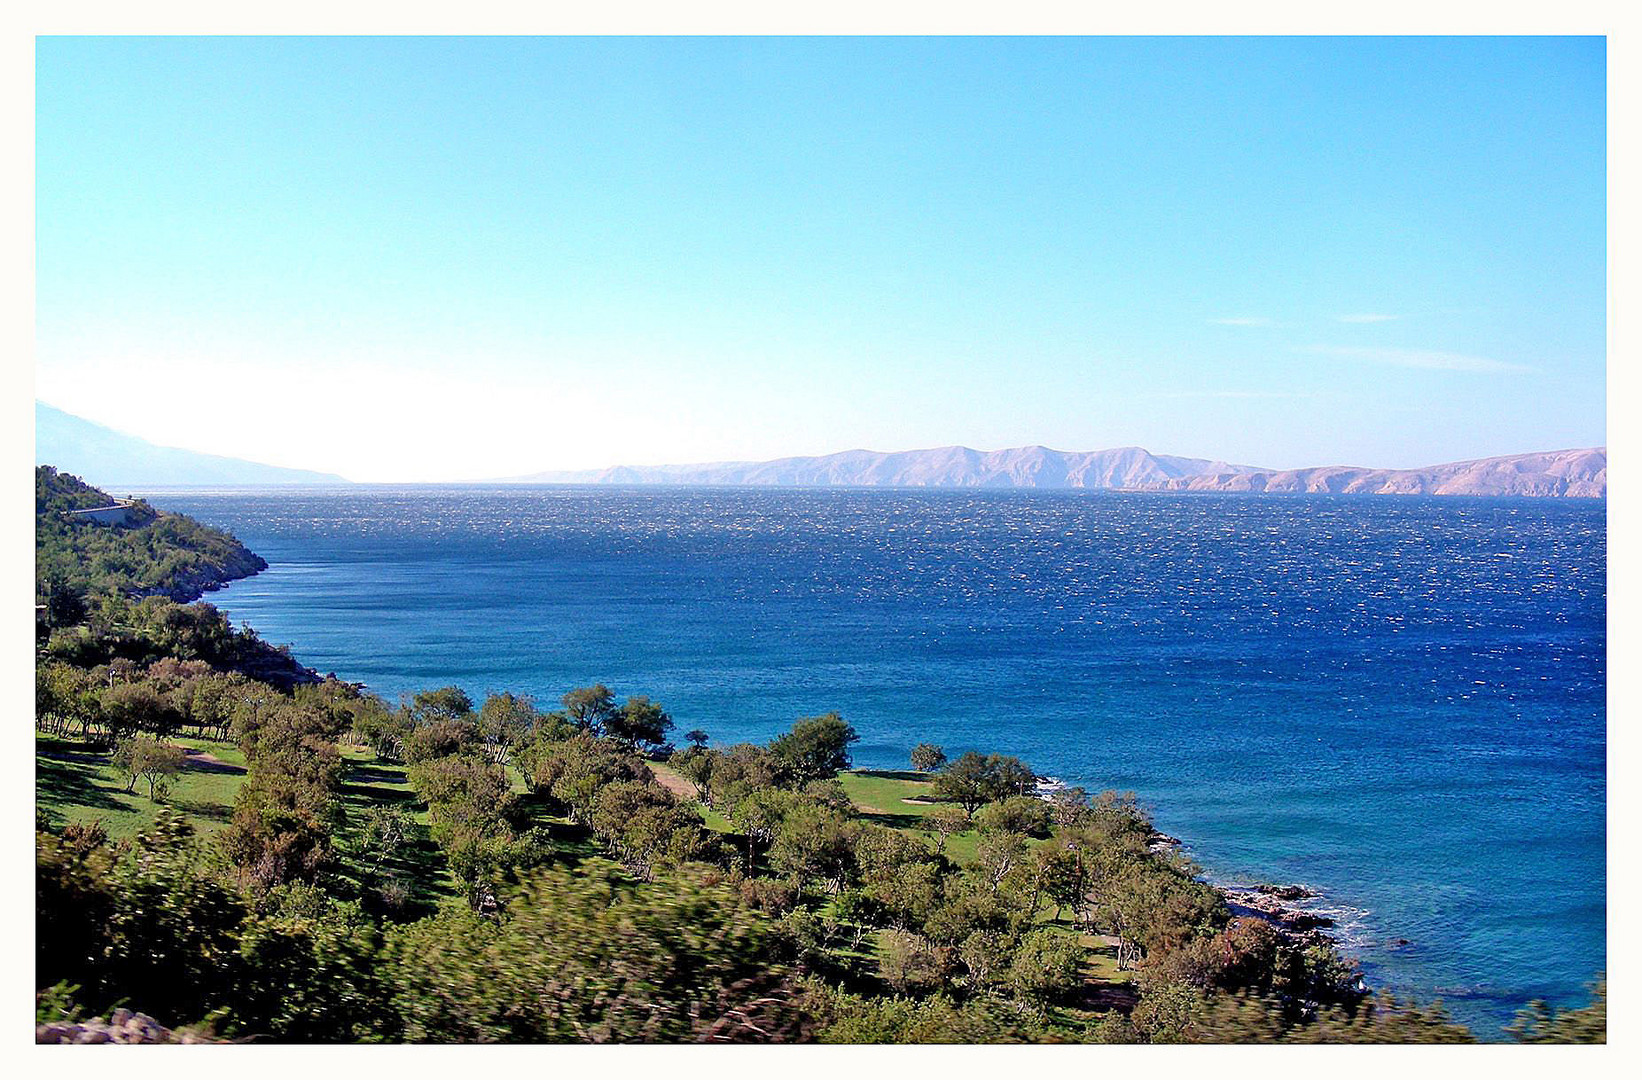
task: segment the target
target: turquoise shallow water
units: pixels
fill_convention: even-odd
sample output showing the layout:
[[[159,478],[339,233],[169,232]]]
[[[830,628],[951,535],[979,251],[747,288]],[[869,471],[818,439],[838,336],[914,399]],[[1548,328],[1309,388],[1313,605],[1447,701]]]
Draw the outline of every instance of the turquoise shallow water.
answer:
[[[365,487],[333,490],[152,492],[153,503],[232,530],[272,566],[210,598],[309,664],[389,695],[442,684],[529,691],[545,702],[592,680],[662,700],[683,730],[701,726],[718,742],[768,738],[797,717],[836,708],[861,731],[857,764],[901,767],[915,742],[1010,752],[1069,782],[1135,791],[1216,879],[1302,881],[1319,889],[1372,982],[1443,1001],[1487,1038],[1529,997],[1576,1004],[1605,961],[1605,505],[1588,501],[1174,496],[1091,493]]]

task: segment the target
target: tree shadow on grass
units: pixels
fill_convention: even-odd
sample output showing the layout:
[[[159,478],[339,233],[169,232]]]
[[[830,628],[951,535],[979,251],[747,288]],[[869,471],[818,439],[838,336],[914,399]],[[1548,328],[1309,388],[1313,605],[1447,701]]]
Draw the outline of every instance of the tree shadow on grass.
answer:
[[[415,792],[405,788],[380,786],[347,782],[341,786],[341,793],[351,809],[359,808],[374,804],[413,804],[418,801]]]
[[[233,807],[214,802],[176,799],[167,800],[171,808],[190,817],[222,823],[231,822],[233,815]]]
[[[861,769],[856,771],[859,775],[901,781],[929,782],[932,778],[931,774],[908,770],[877,770]]]
[[[1082,984],[1074,996],[1073,1005],[1086,1011],[1103,1012],[1114,1009],[1126,1013],[1132,1010],[1139,1001],[1138,992],[1131,981],[1114,981],[1099,963],[1085,963],[1082,967]],[[1117,950],[1116,945],[1098,941],[1088,947],[1090,955],[1109,962],[1111,969],[1117,965]]]
[[[391,856],[378,862],[357,848],[357,835],[350,829],[343,844],[337,872],[352,894],[364,900],[369,909],[380,910],[385,917],[398,922],[412,921],[435,912],[441,902],[454,894],[445,876],[446,866],[443,855],[421,825],[416,825],[414,834]],[[390,908],[382,898],[382,889],[395,882],[405,890],[403,902]]]
[[[895,829],[919,832],[934,832],[933,828],[925,823],[925,819],[922,815],[882,812],[862,812],[860,816],[864,820]]]
[[[348,770],[348,782],[355,785],[368,786],[383,784],[392,785],[404,784],[408,781],[404,771],[354,764]]]
[[[96,810],[120,812],[133,812],[137,806],[123,798],[96,776],[96,765],[74,761],[61,761],[45,757],[36,757],[36,793],[38,802],[60,806],[81,806]]]
[[[203,760],[204,751],[192,749],[185,749],[186,761],[186,768],[196,772],[239,775],[245,775],[248,771],[246,767],[218,760]]]

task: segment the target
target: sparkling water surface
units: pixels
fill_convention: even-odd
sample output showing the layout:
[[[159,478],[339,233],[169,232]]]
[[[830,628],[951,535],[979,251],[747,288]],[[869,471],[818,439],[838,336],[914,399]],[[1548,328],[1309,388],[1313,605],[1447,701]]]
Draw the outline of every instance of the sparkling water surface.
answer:
[[[597,681],[663,701],[681,732],[703,727],[717,743],[770,738],[797,717],[837,709],[860,731],[857,765],[902,768],[914,743],[1011,753],[1072,784],[1134,791],[1217,881],[1300,881],[1317,888],[1372,983],[1443,1002],[1488,1038],[1529,998],[1582,1004],[1585,984],[1605,967],[1605,503],[1576,500],[1214,496],[1055,492],[363,486],[346,488],[149,491],[152,503],[230,530],[271,563],[269,570],[207,598],[312,665],[389,696],[454,682],[476,695],[507,688],[553,704],[568,688]]]

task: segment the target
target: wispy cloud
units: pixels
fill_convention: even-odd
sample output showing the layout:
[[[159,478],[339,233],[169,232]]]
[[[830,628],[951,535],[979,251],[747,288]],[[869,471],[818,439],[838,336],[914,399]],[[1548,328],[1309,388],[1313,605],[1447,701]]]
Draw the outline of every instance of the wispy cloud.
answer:
[[[1248,400],[1276,399],[1287,400],[1311,400],[1319,398],[1319,394],[1294,392],[1246,390],[1204,390],[1196,391],[1162,392],[1135,395],[1135,399],[1144,399],[1148,400],[1161,399],[1175,400],[1182,399],[1215,399]]]
[[[1338,322],[1350,324],[1369,324],[1395,321],[1403,317],[1396,314],[1370,313],[1359,313],[1336,316]]]
[[[1406,368],[1475,373],[1526,373],[1538,370],[1529,366],[1478,356],[1430,350],[1319,345],[1302,350],[1317,355],[1332,356]]]
[[[1274,327],[1279,324],[1273,319],[1262,317],[1241,316],[1237,317],[1215,318],[1208,320],[1211,324],[1227,326],[1246,327]]]

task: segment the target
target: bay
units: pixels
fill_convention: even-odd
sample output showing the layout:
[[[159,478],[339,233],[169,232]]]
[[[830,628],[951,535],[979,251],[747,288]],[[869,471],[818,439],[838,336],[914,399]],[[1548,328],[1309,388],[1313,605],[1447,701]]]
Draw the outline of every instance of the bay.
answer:
[[[1065,492],[355,486],[146,492],[154,504],[229,529],[270,562],[270,570],[207,598],[309,664],[388,696],[453,683],[476,695],[507,688],[551,705],[569,688],[598,681],[664,702],[681,732],[702,727],[719,743],[768,739],[799,717],[837,709],[860,731],[857,765],[902,768],[914,743],[1015,754],[1071,784],[1135,791],[1216,881],[1300,881],[1315,888],[1373,984],[1443,1002],[1487,1039],[1530,997],[1575,1005],[1606,962],[1606,504],[1580,500],[1216,496]]]

